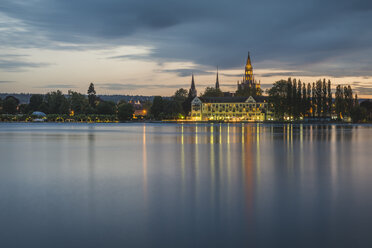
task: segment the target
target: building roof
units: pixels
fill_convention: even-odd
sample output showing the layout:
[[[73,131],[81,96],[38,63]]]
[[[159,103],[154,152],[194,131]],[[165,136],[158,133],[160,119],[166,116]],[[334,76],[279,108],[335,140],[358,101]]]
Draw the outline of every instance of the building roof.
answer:
[[[250,97],[198,97],[202,102],[207,103],[227,103],[246,102],[246,100]],[[267,102],[267,97],[263,96],[253,96],[256,102],[263,102],[266,100]]]

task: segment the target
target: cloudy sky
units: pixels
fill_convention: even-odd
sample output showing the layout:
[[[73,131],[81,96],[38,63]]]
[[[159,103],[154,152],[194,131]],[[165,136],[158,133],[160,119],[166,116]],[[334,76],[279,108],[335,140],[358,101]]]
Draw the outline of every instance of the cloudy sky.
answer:
[[[191,72],[195,74],[196,84],[199,92],[215,82],[216,66],[220,71],[220,79],[223,90],[233,91],[242,75],[247,54],[250,50],[256,77],[265,89],[280,78],[295,77],[307,82],[312,82],[320,78],[331,78],[333,84],[351,84],[360,96],[372,97],[372,0],[310,0],[306,1],[292,0],[224,0],[191,0],[185,1],[167,0],[1,0],[0,7],[0,92],[20,92],[43,93],[57,89],[66,92],[70,89],[85,93],[90,82],[94,83],[99,94],[114,94],[171,95],[177,88],[190,86]]]

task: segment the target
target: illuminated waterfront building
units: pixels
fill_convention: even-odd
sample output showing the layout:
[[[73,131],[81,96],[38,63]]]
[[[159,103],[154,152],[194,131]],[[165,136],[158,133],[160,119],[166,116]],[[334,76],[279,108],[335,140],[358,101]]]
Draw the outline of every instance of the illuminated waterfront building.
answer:
[[[258,121],[273,120],[272,114],[269,110],[268,103],[266,97],[260,96],[251,96],[247,97],[196,97],[192,100],[191,107],[191,119],[195,121],[207,121],[211,120],[216,121]]]
[[[197,97],[194,79],[194,74],[192,77],[191,87],[189,91],[189,97],[192,96],[191,107],[191,120],[198,121],[258,121],[273,120],[273,115],[269,108],[268,100],[267,97],[254,94],[260,92],[260,83],[256,83],[253,73],[253,70],[249,52],[245,68],[245,72],[242,83],[238,83],[238,92],[239,89],[250,94],[247,96],[234,96],[234,93],[224,92],[225,97]],[[220,85],[218,71],[218,67],[217,69],[215,88],[220,90]]]

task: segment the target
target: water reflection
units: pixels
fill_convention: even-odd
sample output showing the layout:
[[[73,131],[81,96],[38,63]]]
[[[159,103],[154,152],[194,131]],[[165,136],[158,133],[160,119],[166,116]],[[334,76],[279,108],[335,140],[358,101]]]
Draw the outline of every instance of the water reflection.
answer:
[[[143,176],[143,188],[145,201],[147,201],[147,183],[147,153],[146,136],[146,125],[147,124],[143,125],[143,137],[142,144],[143,142],[142,154],[142,158]]]
[[[146,124],[96,125],[49,125],[31,126],[30,131],[23,127],[9,126],[0,130],[0,156],[4,162],[0,166],[0,218],[4,224],[0,226],[0,246],[7,247],[14,241],[17,247],[33,246],[42,247],[86,247],[118,246],[123,247],[240,247],[244,246],[267,247],[320,247],[341,246],[352,247],[356,239],[363,246],[372,242],[369,231],[372,227],[372,198],[370,194],[372,171],[370,164],[372,141],[372,128],[368,126],[286,124],[282,125],[250,124]],[[23,235],[24,239],[14,239]]]

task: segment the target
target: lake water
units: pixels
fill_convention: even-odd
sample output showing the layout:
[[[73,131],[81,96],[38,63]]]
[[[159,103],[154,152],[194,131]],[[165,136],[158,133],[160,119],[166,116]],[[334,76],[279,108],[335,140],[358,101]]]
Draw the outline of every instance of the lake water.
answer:
[[[32,124],[0,123],[0,247],[215,247],[372,247],[372,125],[280,125],[252,124],[73,124]]]

